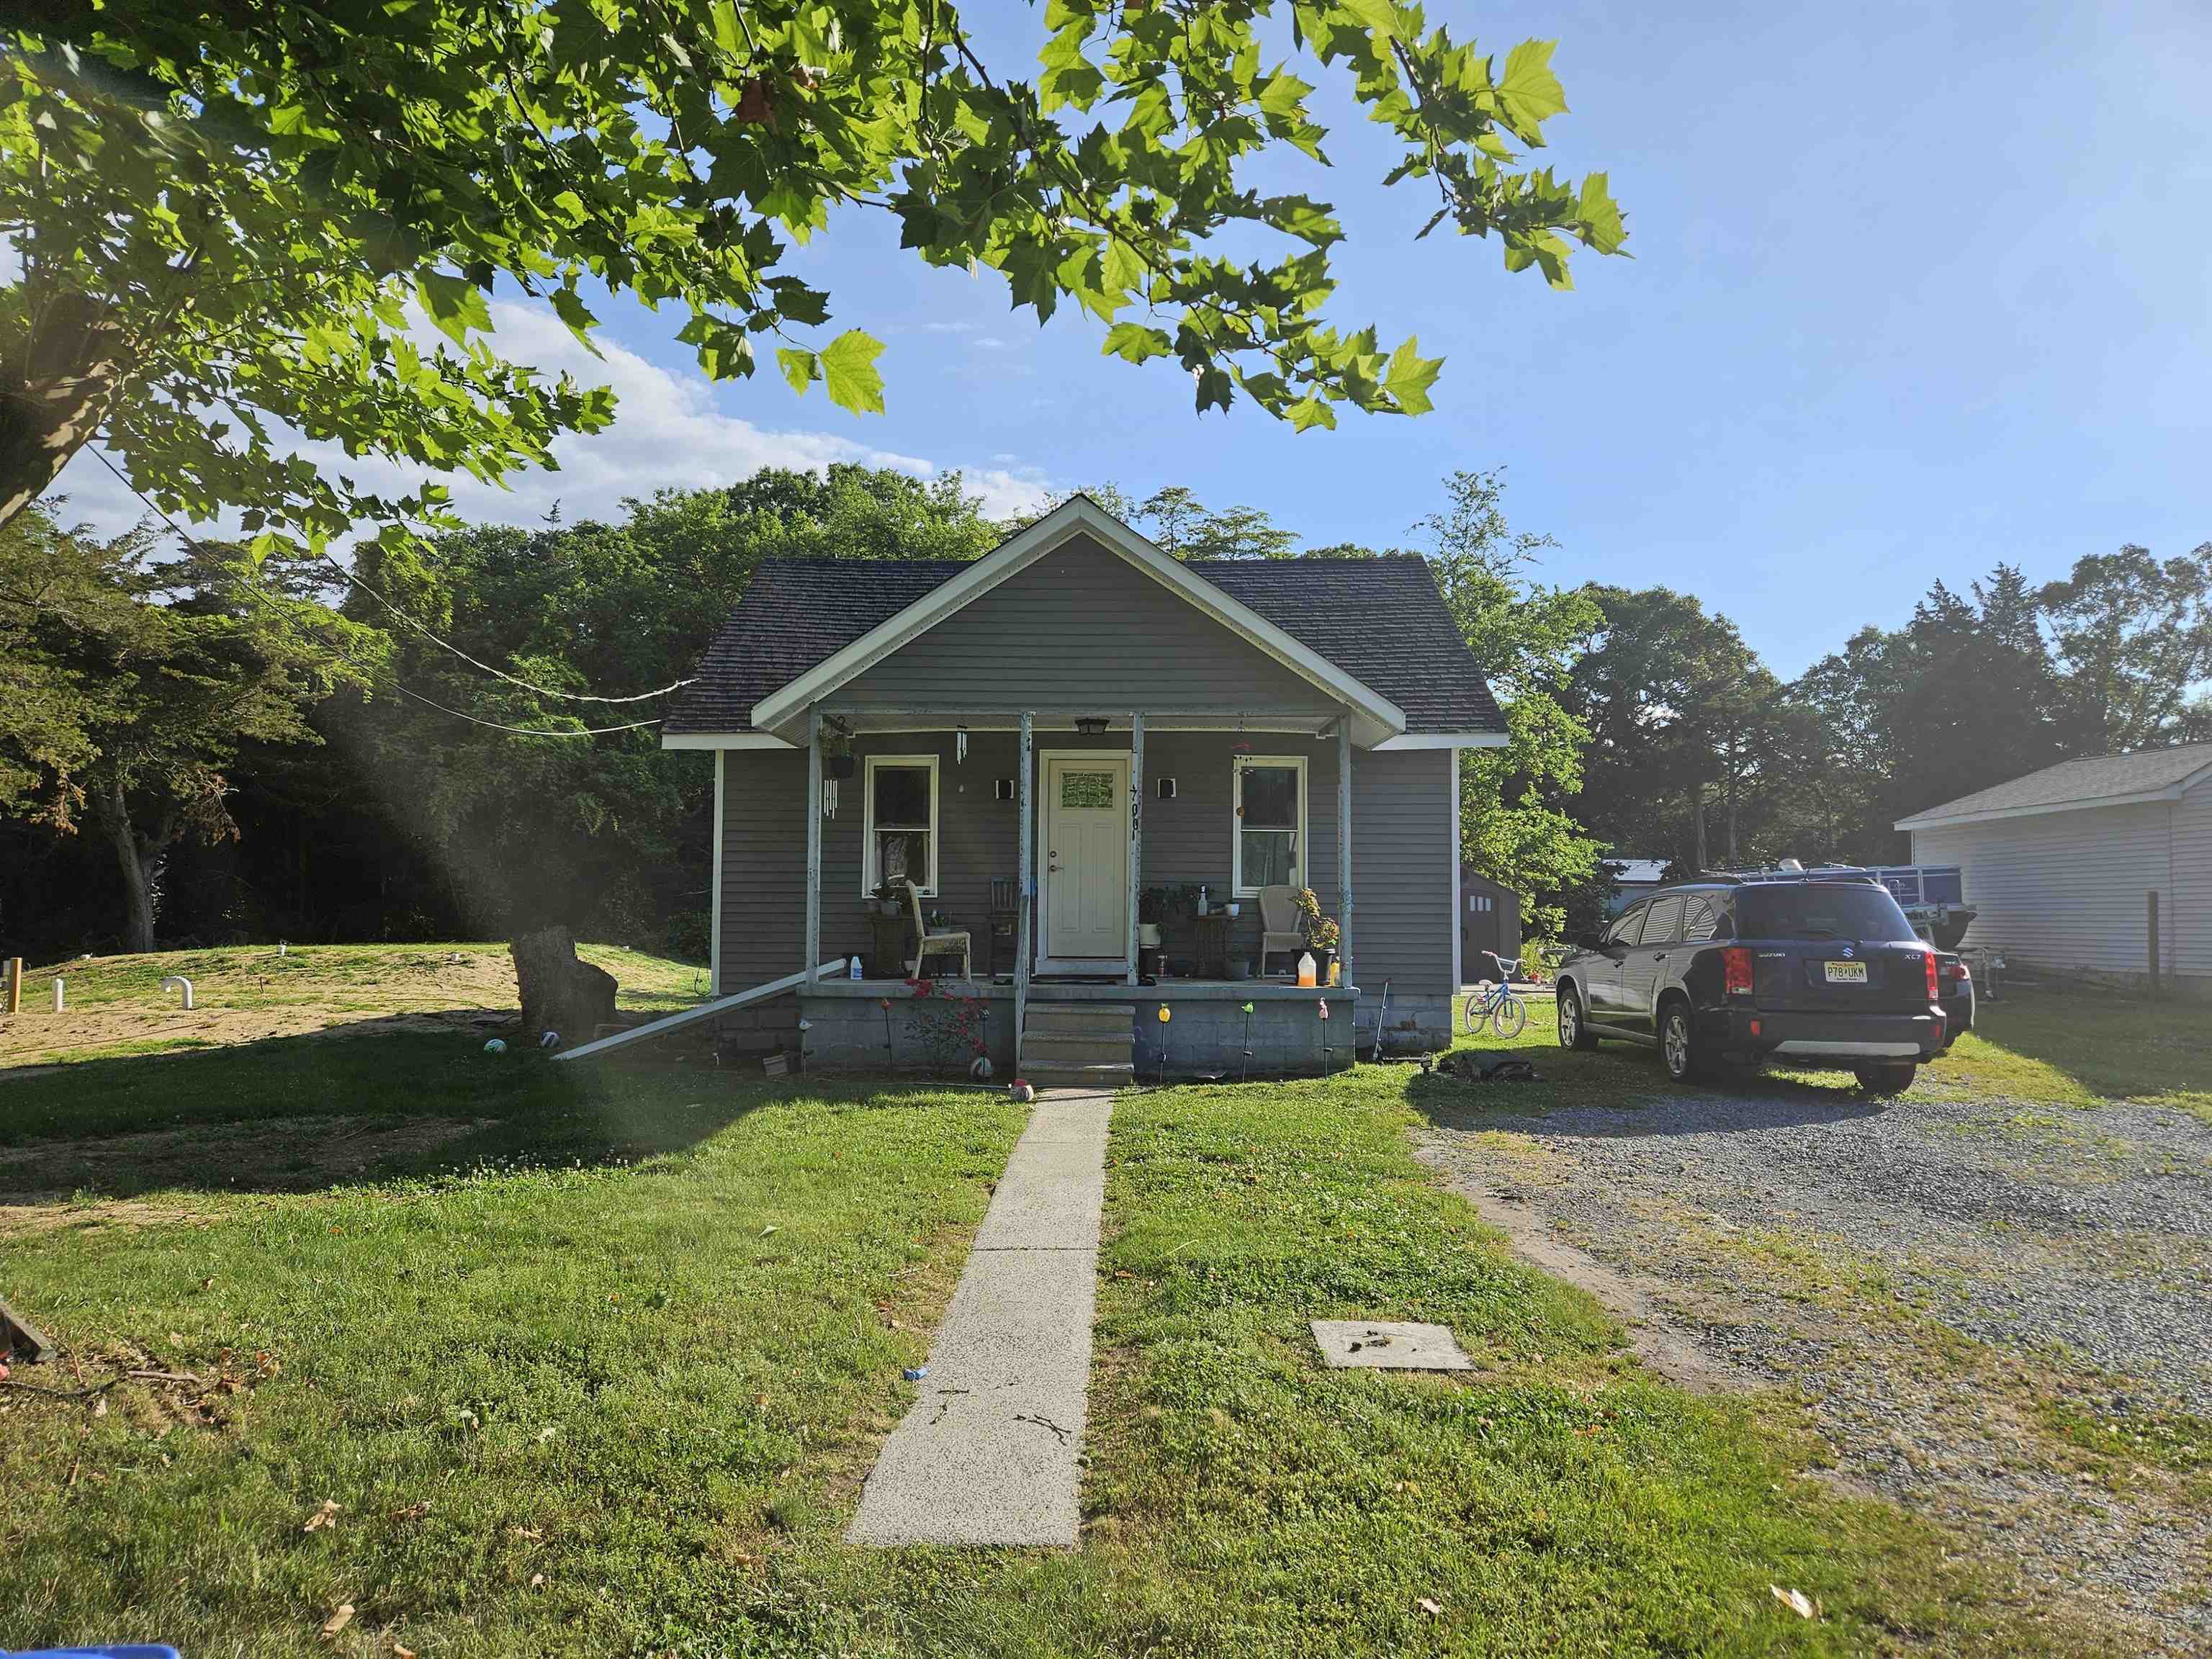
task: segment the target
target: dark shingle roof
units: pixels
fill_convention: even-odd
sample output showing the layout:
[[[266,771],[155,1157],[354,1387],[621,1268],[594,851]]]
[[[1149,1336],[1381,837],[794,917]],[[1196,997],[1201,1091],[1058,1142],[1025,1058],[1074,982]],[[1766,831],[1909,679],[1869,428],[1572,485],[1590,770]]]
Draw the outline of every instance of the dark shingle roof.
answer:
[[[2170,790],[2212,764],[2212,743],[2072,760],[1942,804],[1898,822],[1896,827],[1928,826],[1950,819],[1986,812],[2032,812]]]
[[[1477,664],[1450,620],[1425,562],[1409,555],[1393,557],[1193,562],[1185,566],[1407,712],[1409,732],[1504,731],[1504,720]],[[745,732],[754,703],[814,667],[968,566],[963,560],[765,559],[757,569],[742,600],[719,630],[663,728],[671,734]]]
[[[1446,611],[1427,563],[1417,556],[1401,555],[1379,557],[1191,562],[1187,567],[1406,711],[1410,732],[1503,732],[1505,723],[1479,665]]]

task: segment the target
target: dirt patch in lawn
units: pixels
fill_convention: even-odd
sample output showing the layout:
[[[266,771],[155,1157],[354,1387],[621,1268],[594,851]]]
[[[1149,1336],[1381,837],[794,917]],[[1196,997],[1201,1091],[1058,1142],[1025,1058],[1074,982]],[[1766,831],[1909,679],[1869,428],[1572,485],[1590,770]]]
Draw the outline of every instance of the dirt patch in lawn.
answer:
[[[0,1020],[0,1082],[51,1072],[57,1067],[42,1062],[58,1054],[81,1059],[143,1053],[209,1048],[331,1031],[345,1036],[413,1031],[447,1031],[503,1028],[520,1019],[515,1010],[465,1006],[366,1013],[358,1002],[337,1001],[245,1007],[161,1008],[126,1002],[93,1005],[82,1009]],[[9,1065],[19,1055],[33,1063]]]
[[[206,1127],[43,1143],[0,1150],[0,1239],[27,1237],[72,1227],[202,1223],[217,1218],[200,1194],[82,1199],[58,1194],[165,1187],[308,1192],[390,1162],[416,1159],[483,1127],[487,1121],[434,1117],[387,1123],[344,1117],[292,1118],[261,1125]]]

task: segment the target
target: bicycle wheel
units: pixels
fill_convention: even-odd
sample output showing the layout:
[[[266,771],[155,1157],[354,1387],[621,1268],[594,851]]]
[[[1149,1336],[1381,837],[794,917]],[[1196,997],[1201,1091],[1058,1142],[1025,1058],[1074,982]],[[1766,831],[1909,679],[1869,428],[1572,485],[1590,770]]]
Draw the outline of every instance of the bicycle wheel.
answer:
[[[1516,997],[1502,997],[1491,1011],[1491,1022],[1498,1036],[1504,1040],[1510,1040],[1518,1036],[1525,1027],[1528,1017],[1526,1005]]]
[[[1479,1032],[1482,1028],[1488,1012],[1482,992],[1478,992],[1468,996],[1464,1007],[1465,1030],[1470,1034]]]

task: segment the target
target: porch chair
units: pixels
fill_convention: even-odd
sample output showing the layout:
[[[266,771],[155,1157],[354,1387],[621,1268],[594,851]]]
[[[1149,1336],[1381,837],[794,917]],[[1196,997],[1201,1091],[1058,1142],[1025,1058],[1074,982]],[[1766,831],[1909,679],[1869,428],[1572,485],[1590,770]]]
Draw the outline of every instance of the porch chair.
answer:
[[[912,922],[914,951],[907,963],[910,976],[920,979],[924,960],[930,956],[957,954],[961,959],[961,977],[972,978],[970,935],[966,930],[932,932],[927,925],[922,901],[916,884],[910,878],[903,883]]]
[[[1296,889],[1287,884],[1264,886],[1257,892],[1262,930],[1258,968],[1261,977],[1267,974],[1267,959],[1271,954],[1288,951],[1295,957],[1307,948],[1304,934],[1299,924],[1295,901]]]

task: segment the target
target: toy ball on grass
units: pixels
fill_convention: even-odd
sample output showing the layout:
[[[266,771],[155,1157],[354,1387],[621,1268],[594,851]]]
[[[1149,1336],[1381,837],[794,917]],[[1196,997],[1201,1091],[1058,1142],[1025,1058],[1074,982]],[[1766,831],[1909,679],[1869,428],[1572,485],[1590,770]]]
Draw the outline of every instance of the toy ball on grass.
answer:
[[[489,1054],[501,1054],[506,1052],[507,1045],[503,1039],[494,1037],[486,1042],[483,1051]]]

